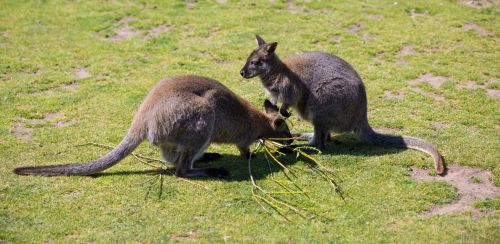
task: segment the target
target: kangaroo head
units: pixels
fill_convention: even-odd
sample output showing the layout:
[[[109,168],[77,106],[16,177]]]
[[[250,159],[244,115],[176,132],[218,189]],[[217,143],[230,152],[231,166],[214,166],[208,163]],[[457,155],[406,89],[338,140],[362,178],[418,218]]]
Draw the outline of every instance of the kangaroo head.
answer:
[[[276,56],[274,52],[277,46],[277,42],[267,43],[263,40],[260,36],[256,35],[257,45],[258,43],[258,48],[253,51],[247,59],[246,63],[242,69],[241,68],[240,74],[245,78],[251,78],[260,75],[266,75],[271,69],[271,63]]]
[[[288,140],[278,141],[285,144],[291,144],[293,141],[292,136],[288,127],[286,123],[285,118],[280,112],[279,108],[266,99],[264,103],[265,111],[270,119],[270,126],[272,129],[272,131],[263,137],[268,138],[291,138]]]

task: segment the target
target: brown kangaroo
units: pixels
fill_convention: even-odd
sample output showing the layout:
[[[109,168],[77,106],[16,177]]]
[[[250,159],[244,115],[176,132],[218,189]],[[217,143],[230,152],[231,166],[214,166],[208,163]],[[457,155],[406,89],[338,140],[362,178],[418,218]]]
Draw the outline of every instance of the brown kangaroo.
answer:
[[[258,47],[250,55],[240,73],[245,79],[259,76],[264,87],[269,93],[273,104],[282,103],[281,110],[285,111],[290,107],[295,108],[301,117],[313,124],[314,128],[314,134],[309,145],[323,149],[331,131],[338,133],[353,132],[365,143],[372,145],[390,146],[401,148],[410,148],[419,150],[429,154],[433,157],[437,174],[445,174],[444,159],[434,145],[420,138],[404,136],[394,136],[377,133],[370,127],[367,117],[367,101],[366,92],[362,80],[350,64],[338,57],[322,52],[309,52],[281,60],[275,53],[277,42],[267,43],[258,35],[256,36]]]
[[[161,80],[149,93],[141,105],[126,136],[117,147],[96,161],[79,164],[15,168],[14,173],[24,175],[43,175],[47,176],[68,175],[91,175],[102,171],[114,165],[133,151],[145,138],[151,143],[160,147],[163,158],[168,162],[175,163],[176,167],[175,174],[180,177],[210,177],[224,176],[229,173],[223,168],[193,168],[193,163],[197,160],[219,158],[219,154],[209,154],[204,152],[211,142],[236,144],[242,155],[249,157],[249,145],[259,138],[292,138],[284,118],[279,112],[277,107],[267,100],[264,102],[266,114],[262,112],[249,102],[239,97],[222,84],[215,80],[196,76],[179,76]]]

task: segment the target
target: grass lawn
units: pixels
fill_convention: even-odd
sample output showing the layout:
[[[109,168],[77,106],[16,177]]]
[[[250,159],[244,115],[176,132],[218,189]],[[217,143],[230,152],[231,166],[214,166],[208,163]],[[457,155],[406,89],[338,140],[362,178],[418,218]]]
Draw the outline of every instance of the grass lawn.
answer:
[[[326,166],[335,170],[346,197],[343,201],[322,178],[312,173],[301,158],[283,157],[290,169],[300,172],[295,180],[309,193],[309,198],[299,195],[285,195],[280,198],[307,211],[307,219],[286,211],[290,223],[275,212],[267,213],[252,198],[247,161],[239,156],[236,147],[228,145],[212,145],[208,151],[222,153],[224,158],[212,163],[217,167],[225,166],[232,174],[228,178],[185,181],[165,174],[162,198],[158,198],[158,183],[146,197],[152,175],[147,172],[150,168],[129,157],[97,177],[26,177],[14,175],[12,169],[20,166],[91,161],[106,153],[107,149],[76,145],[91,142],[114,145],[123,138],[142,99],[158,80],[172,75],[193,74],[216,78],[241,96],[260,107],[266,96],[258,79],[245,80],[238,74],[247,56],[256,46],[254,34],[279,43],[277,51],[281,58],[305,51],[323,51],[342,57],[354,66],[364,81],[367,89],[370,121],[373,127],[393,134],[423,137],[438,146],[449,165],[476,167],[491,172],[487,178],[500,187],[500,17],[500,5],[494,1],[356,1],[133,1],[13,1],[3,0],[0,5],[0,242],[158,242],[169,241],[224,242],[339,242],[498,243],[500,239],[500,200],[498,196],[476,201],[472,210],[438,215],[424,214],[432,208],[457,201],[462,196],[452,184],[441,181],[418,182],[411,177],[412,169],[432,168],[432,157],[417,151],[364,146],[349,135],[335,136],[340,143],[329,143],[326,150],[316,157]],[[263,155],[253,161],[254,175],[259,185],[273,189],[274,185]],[[158,159],[160,151],[144,142],[135,152]],[[290,119],[293,131],[313,131],[309,124],[294,116]],[[274,168],[274,178],[285,179],[283,173]],[[474,178],[470,182],[478,184],[485,180]]]

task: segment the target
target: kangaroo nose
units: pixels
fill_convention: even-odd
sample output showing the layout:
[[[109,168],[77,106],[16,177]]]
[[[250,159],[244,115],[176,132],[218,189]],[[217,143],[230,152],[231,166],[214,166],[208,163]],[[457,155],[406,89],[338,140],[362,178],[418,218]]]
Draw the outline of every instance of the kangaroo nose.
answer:
[[[243,78],[245,76],[245,72],[242,70],[240,70],[240,74]]]

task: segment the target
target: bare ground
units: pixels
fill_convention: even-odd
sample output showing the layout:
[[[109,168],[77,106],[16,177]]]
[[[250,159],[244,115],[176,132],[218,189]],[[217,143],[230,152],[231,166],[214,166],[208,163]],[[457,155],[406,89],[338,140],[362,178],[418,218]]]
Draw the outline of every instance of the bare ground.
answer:
[[[10,132],[16,136],[17,137],[22,139],[26,141],[30,141],[34,138],[32,134],[32,128],[26,128],[23,123],[18,122],[14,124],[15,125],[11,128]]]
[[[416,53],[413,50],[413,46],[411,45],[405,44],[407,45],[405,45],[396,53],[396,57],[406,56],[408,55],[412,55]]]
[[[169,25],[163,24],[154,27],[148,30],[147,35],[146,33],[145,39],[149,39],[157,36],[166,31],[170,29],[172,27]]]
[[[69,120],[65,120],[65,114],[58,112],[54,113],[48,113],[44,115],[42,119],[21,119],[21,121],[14,123],[14,124],[10,131],[13,135],[17,137],[26,141],[30,141],[34,139],[32,134],[33,128],[26,127],[26,124],[34,125],[38,125],[43,124],[48,122],[51,126],[55,128],[59,128],[69,126],[75,124],[77,121],[74,119]]]
[[[399,91],[397,93],[390,91],[385,91],[383,96],[385,99],[392,100],[399,100],[404,98],[405,96],[405,94],[403,92]]]
[[[449,78],[448,77],[440,76],[434,76],[433,74],[429,73],[424,73],[417,78],[412,80],[410,80],[407,82],[411,85],[416,85],[420,83],[424,82],[429,84],[435,88],[439,88],[443,83],[449,80]]]
[[[415,92],[427,97],[433,98],[437,101],[445,101],[445,98],[443,96],[436,94],[427,92],[419,88],[414,87],[412,90]]]
[[[450,126],[450,124],[442,122],[437,121],[433,121],[431,122],[430,123],[430,124],[437,128],[449,128]]]
[[[465,24],[461,26],[461,29],[466,30],[472,30],[476,32],[480,35],[483,36],[487,36],[491,35],[491,32],[477,25],[473,24]]]
[[[348,26],[346,29],[346,31],[352,34],[357,34],[360,30],[360,29],[366,25],[364,22],[359,22]]]
[[[475,201],[486,198],[492,198],[500,195],[500,188],[493,185],[491,181],[491,172],[477,168],[462,166],[454,164],[448,166],[447,175],[443,177],[439,176],[430,176],[431,169],[421,169],[416,167],[412,167],[411,177],[420,182],[444,181],[454,186],[460,196],[459,200],[443,205],[433,205],[430,210],[420,214],[423,216],[428,216],[451,213],[458,212],[471,211],[475,216],[483,214],[477,209],[472,206]]]
[[[474,8],[481,9],[489,7],[493,4],[491,3],[496,3],[500,2],[499,0],[460,0],[460,3]]]
[[[489,83],[490,84],[497,83],[499,79],[493,78],[485,84],[483,85],[475,83],[477,82],[471,81],[466,81],[461,83],[456,86],[459,88],[464,89],[468,89],[472,90],[477,89],[481,89],[486,90],[486,94],[491,97],[498,98],[500,98],[500,90],[496,89],[491,89],[487,88]]]
[[[75,75],[76,75],[78,79],[84,79],[88,78],[92,76],[89,71],[85,68],[79,68],[75,70]]]

